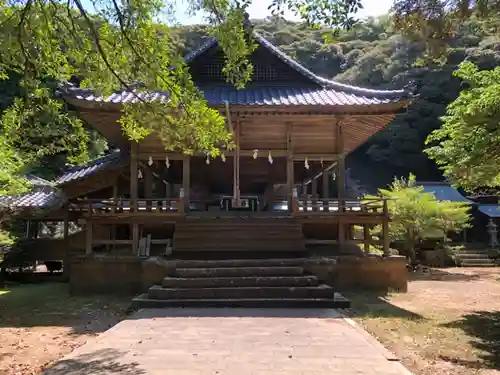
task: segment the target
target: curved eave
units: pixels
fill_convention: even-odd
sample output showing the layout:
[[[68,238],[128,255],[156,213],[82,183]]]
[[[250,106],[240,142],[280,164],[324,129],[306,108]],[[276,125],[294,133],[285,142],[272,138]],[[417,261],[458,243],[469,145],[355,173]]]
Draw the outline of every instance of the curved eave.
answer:
[[[397,101],[378,104],[352,104],[346,105],[314,104],[310,105],[294,104],[233,104],[229,103],[231,110],[241,112],[247,112],[284,113],[282,112],[301,114],[378,114],[389,113],[399,113],[407,108],[412,101],[410,98]],[[78,108],[87,109],[116,112],[121,110],[123,106],[121,102],[101,101],[97,101],[66,96],[65,99],[68,103]],[[216,108],[224,112],[225,110],[225,105],[208,103],[210,107]]]

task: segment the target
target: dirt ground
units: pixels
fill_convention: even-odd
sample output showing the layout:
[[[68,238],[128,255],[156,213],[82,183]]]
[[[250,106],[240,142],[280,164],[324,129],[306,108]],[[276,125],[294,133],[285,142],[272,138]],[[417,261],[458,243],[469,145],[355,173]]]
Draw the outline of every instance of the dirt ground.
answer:
[[[431,269],[429,273],[412,274],[408,294],[394,294],[387,296],[377,296],[373,294],[355,294],[349,295],[354,304],[349,314],[398,356],[411,371],[419,375],[487,375],[500,374],[500,268],[452,268],[450,269]]]
[[[412,275],[408,293],[382,296],[371,293],[354,293],[348,295],[354,303],[348,314],[402,359],[404,364],[417,375],[500,375],[500,268],[479,269],[473,268],[433,270],[429,273]],[[69,297],[67,284],[55,283],[16,286],[0,290],[0,375],[27,375],[38,374],[48,364],[63,356],[123,319],[130,302],[130,297],[107,297],[101,296]]]
[[[46,365],[63,356],[93,337],[104,331],[118,322],[125,316],[126,310],[130,303],[130,297],[118,298],[98,296],[84,297],[69,297],[67,284],[59,283],[46,283],[13,286],[0,290],[0,375],[26,375],[39,374]]]

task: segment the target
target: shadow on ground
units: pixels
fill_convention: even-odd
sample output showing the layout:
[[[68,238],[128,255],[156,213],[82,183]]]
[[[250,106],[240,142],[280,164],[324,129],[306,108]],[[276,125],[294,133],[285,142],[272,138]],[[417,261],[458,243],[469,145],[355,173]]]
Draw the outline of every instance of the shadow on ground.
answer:
[[[472,368],[482,368],[487,367],[493,369],[500,369],[500,311],[477,311],[466,315],[459,320],[445,324],[444,327],[448,328],[461,329],[466,334],[471,337],[471,346],[481,352],[477,355],[482,361],[465,361],[453,358],[443,358],[441,359]]]
[[[138,362],[131,362],[127,363],[121,360],[125,353],[117,350],[109,349],[104,349],[90,353],[58,361],[45,369],[42,375],[78,375],[103,374],[141,375],[147,373],[140,367]]]
[[[73,334],[99,333],[108,329],[122,319],[126,314],[126,310],[130,304],[131,296],[120,297],[99,295],[89,296],[70,296],[69,287],[67,283],[42,283],[40,284],[25,284],[13,285],[0,290],[0,327],[21,327],[25,328],[43,326],[71,327]]]
[[[346,315],[355,318],[401,318],[415,320],[421,320],[426,319],[421,315],[394,305],[387,300],[387,294],[367,291],[353,291],[344,294],[347,298],[351,300],[351,308],[346,311]]]
[[[449,272],[445,269],[430,268],[426,271],[418,271],[409,273],[409,281],[444,281],[448,282],[463,281],[465,282],[479,280],[483,275],[479,272],[472,272],[468,274]]]

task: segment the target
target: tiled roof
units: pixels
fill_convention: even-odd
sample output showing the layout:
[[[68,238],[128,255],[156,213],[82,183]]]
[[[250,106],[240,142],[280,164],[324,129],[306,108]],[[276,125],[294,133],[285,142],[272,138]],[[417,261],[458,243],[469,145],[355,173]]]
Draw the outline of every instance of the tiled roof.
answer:
[[[212,105],[221,105],[225,103],[236,105],[287,105],[291,106],[296,105],[322,105],[329,106],[352,105],[360,105],[381,104],[393,102],[399,100],[399,97],[391,98],[382,98],[371,95],[366,95],[360,96],[349,92],[326,88],[314,88],[272,87],[252,86],[238,90],[231,86],[213,86],[205,88],[201,88],[208,103]]]
[[[323,78],[315,74],[288,56],[262,36],[254,31],[253,36],[257,43],[268,50],[285,63],[310,80],[312,84],[316,84],[317,88],[305,87],[290,87],[256,86],[250,85],[244,89],[238,90],[231,86],[216,86],[203,89],[205,97],[209,104],[220,105],[224,103],[246,105],[323,105],[327,106],[350,105],[369,105],[396,102],[410,98],[411,94],[404,90],[374,90],[344,84]],[[135,103],[141,101],[167,101],[169,97],[168,92],[148,92],[143,90],[121,91],[116,92],[106,97],[95,95],[91,90],[65,86],[65,92],[77,99],[96,102],[117,104],[124,103]],[[189,63],[209,49],[217,45],[217,40],[213,37],[197,49],[185,56],[185,60]]]
[[[362,94],[352,92],[352,90],[343,90],[327,87],[306,87],[268,86],[255,86],[251,85],[243,89],[238,89],[229,85],[200,87],[209,105],[222,105],[226,103],[234,105],[300,105],[337,106],[348,105],[352,106],[382,104],[397,102],[405,99],[404,95],[382,95],[366,92]],[[156,98],[156,100],[167,100],[168,93],[157,93],[151,94],[143,92],[132,92],[124,91],[116,92],[106,98],[94,96],[91,91],[83,91],[78,88],[74,97],[80,100],[108,103],[136,103],[148,98]]]
[[[314,82],[324,87],[351,93],[351,94],[365,96],[393,96],[399,99],[403,97],[408,97],[409,93],[404,90],[380,90],[368,89],[344,84],[323,78],[317,75],[287,55],[272,43],[256,32],[253,32],[253,38],[257,43],[272,53],[282,61],[300,73]],[[193,51],[184,57],[186,62],[190,62],[211,48],[217,45],[217,39],[213,38],[203,44],[197,49]]]
[[[56,179],[55,182],[56,185],[61,185],[69,182],[75,180],[90,176],[98,171],[105,169],[116,168],[123,166],[125,162],[125,158],[122,157],[122,153],[118,150],[115,150],[110,153],[100,158],[94,160],[90,162],[83,166],[74,167],[69,169]]]
[[[16,196],[6,196],[0,197],[0,206],[5,206],[23,208],[31,208],[40,209],[52,207],[56,207],[63,204],[65,200],[64,194],[50,182],[34,176],[29,176],[28,180],[33,186],[30,192]]]

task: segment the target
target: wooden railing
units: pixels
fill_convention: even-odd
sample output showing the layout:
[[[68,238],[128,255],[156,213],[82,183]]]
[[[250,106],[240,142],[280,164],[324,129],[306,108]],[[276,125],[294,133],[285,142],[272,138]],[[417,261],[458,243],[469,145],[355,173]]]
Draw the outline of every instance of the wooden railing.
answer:
[[[81,199],[71,205],[71,210],[82,212],[92,215],[110,215],[128,213],[142,213],[165,214],[184,214],[184,200],[182,196],[178,198],[168,198],[140,199],[134,200],[121,198],[103,199]]]
[[[377,214],[385,216],[388,216],[387,203],[384,198],[351,200],[353,199],[334,199],[330,198],[326,199],[318,199],[310,198],[306,200],[300,199],[293,195],[292,202],[292,214],[297,216],[320,215],[338,215],[354,213],[362,215],[363,214]]]

